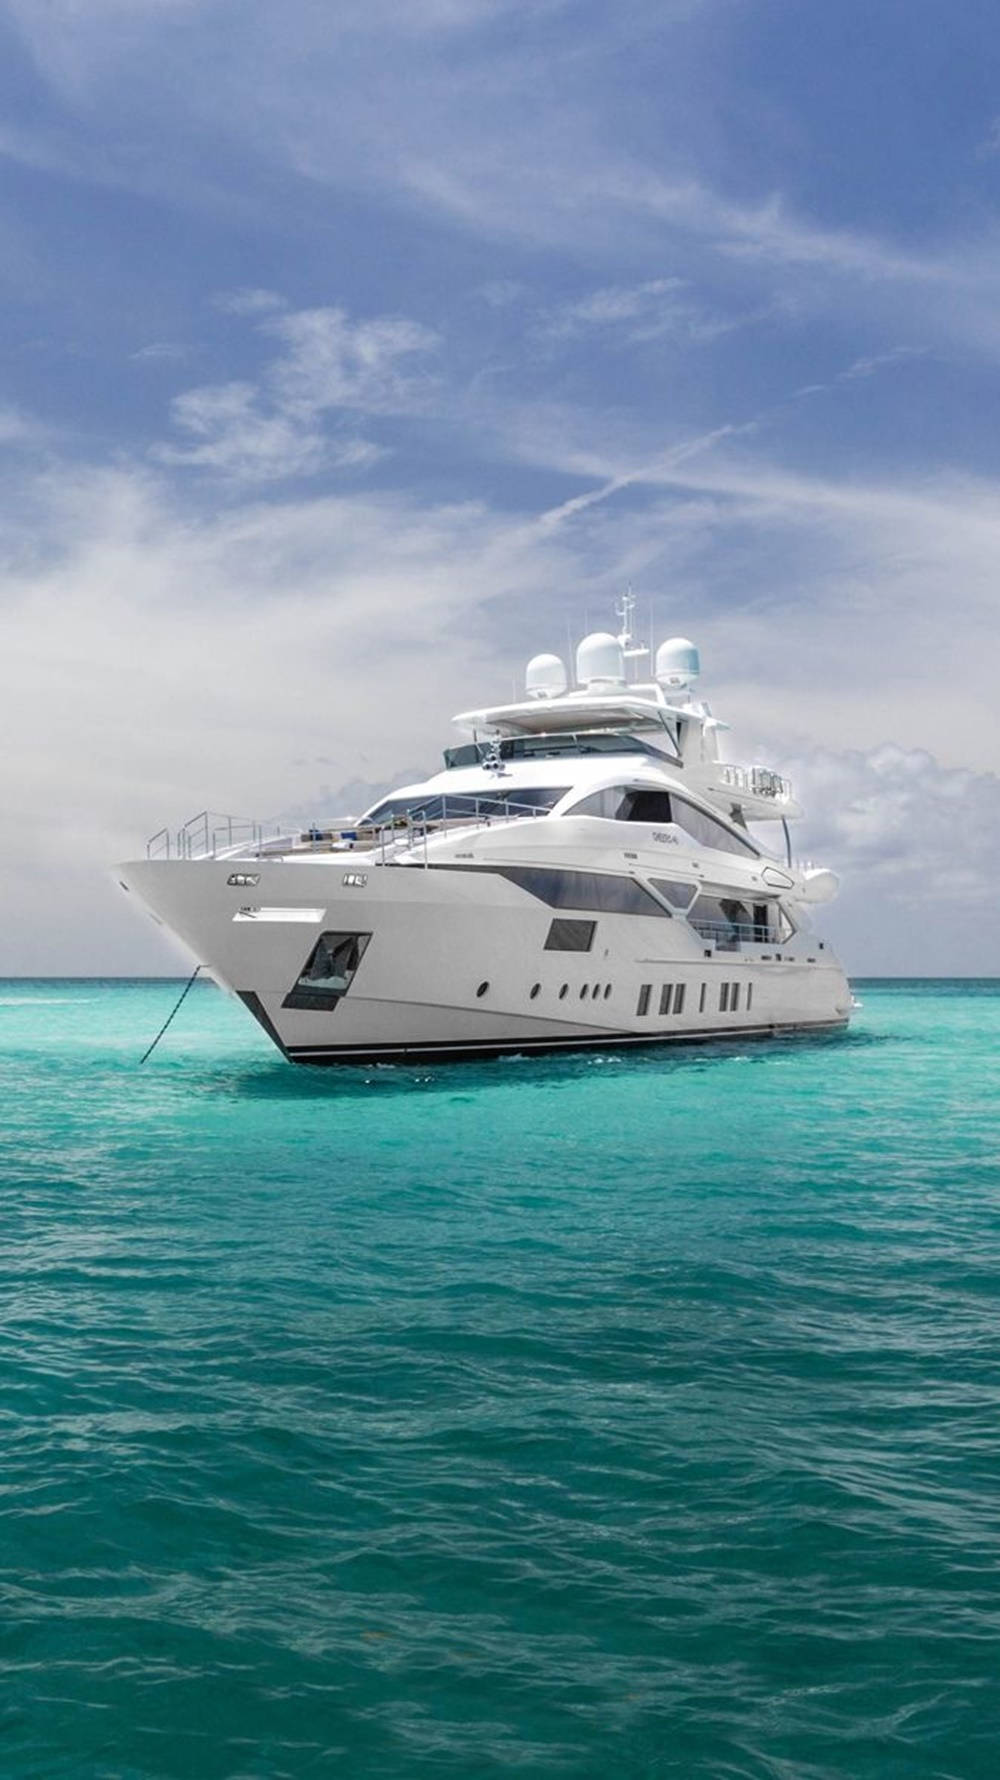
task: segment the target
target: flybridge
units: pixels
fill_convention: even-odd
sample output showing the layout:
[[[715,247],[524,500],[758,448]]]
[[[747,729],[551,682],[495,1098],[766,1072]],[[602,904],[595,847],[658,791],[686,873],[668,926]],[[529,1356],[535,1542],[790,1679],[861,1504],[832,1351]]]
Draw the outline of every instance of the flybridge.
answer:
[[[799,816],[789,781],[767,767],[738,765],[720,760],[719,735],[728,728],[693,691],[701,672],[698,648],[681,635],[667,639],[656,649],[651,680],[628,677],[652,651],[633,642],[631,628],[634,599],[627,593],[618,609],[620,633],[594,632],[583,639],[575,653],[575,685],[571,686],[564,659],[554,654],[538,654],[526,664],[524,700],[459,713],[452,721],[474,737],[473,744],[446,753],[447,765],[471,764],[474,757],[484,758],[482,736],[491,737],[501,760],[537,752],[617,752],[631,740],[632,750],[663,756],[707,797],[740,821]]]
[[[628,727],[666,731],[677,753],[681,754],[685,724],[718,726],[703,706],[693,700],[691,690],[701,671],[697,647],[684,637],[669,638],[657,649],[652,682],[629,681],[629,666],[648,657],[649,649],[632,641],[631,623],[635,600],[627,593],[617,611],[622,627],[618,635],[598,631],[585,637],[576,649],[576,686],[571,689],[565,663],[557,654],[539,654],[528,662],[525,674],[525,701],[460,713],[453,721],[469,731],[484,729],[503,735]]]

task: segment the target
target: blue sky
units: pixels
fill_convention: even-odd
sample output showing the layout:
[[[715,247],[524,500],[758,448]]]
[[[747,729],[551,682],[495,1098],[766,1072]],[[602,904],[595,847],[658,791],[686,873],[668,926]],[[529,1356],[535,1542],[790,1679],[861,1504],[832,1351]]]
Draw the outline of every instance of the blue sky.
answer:
[[[695,635],[715,709],[735,722],[734,756],[761,755],[793,772],[810,812],[799,843],[843,872],[846,891],[826,922],[854,970],[1000,970],[1000,943],[987,932],[999,859],[997,591],[1000,560],[1000,19],[980,1],[626,0],[613,8],[561,0],[344,0],[341,5],[249,0],[16,0],[0,8],[0,404],[5,802],[16,839],[5,870],[2,970],[167,969],[174,955],[112,899],[104,863],[205,804],[254,813],[327,808],[355,781],[377,785],[436,759],[451,711],[507,692],[525,657],[605,618],[629,579],[657,632]]]

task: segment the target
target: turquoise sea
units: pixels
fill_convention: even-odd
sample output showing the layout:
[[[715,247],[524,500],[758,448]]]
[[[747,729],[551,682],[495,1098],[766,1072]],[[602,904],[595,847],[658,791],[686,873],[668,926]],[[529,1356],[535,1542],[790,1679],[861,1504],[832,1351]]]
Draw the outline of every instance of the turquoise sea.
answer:
[[[863,1006],[846,1038],[459,1066],[309,1072],[285,1064],[241,1008],[199,983],[145,1068],[137,1061],[177,997],[180,983],[77,981],[0,983],[0,1339],[0,1772],[5,1780],[278,1780],[679,1775],[720,1780],[992,1780],[1000,1767],[1000,982],[858,983]]]

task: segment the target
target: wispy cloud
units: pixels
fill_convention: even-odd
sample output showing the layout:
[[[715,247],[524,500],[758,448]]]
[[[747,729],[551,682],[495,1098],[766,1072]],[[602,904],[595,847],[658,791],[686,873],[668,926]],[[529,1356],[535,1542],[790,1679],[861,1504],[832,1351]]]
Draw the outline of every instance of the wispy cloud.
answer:
[[[384,453],[378,443],[343,430],[343,418],[419,412],[432,385],[429,375],[415,376],[409,367],[432,352],[438,343],[435,334],[406,318],[382,317],[353,323],[340,308],[320,308],[273,315],[271,303],[258,331],[281,348],[264,366],[259,380],[200,386],[177,395],[171,405],[171,418],[184,443],[159,443],[152,453],[159,463],[205,469],[237,482],[265,482],[315,474],[322,469],[357,470],[369,467]],[[341,431],[331,433],[327,421],[340,416]],[[248,313],[260,314],[259,304]]]
[[[179,362],[191,356],[193,348],[182,343],[167,341],[154,341],[130,353],[129,356],[132,361],[140,363],[168,362]]]
[[[245,288],[232,291],[218,293],[212,298],[213,306],[221,312],[241,317],[257,317],[270,314],[287,306],[285,300],[279,293],[263,288]]]

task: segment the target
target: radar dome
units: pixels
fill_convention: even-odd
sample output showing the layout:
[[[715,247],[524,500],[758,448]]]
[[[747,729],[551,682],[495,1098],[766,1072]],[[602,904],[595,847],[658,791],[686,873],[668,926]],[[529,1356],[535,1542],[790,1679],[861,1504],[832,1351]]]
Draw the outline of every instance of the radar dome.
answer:
[[[592,633],[582,640],[576,651],[577,682],[589,689],[597,691],[618,689],[625,686],[625,660],[623,648],[616,637],[608,633]]]
[[[561,658],[553,654],[539,654],[530,660],[525,670],[525,688],[527,696],[534,699],[557,697],[567,690],[567,675],[565,666]]]
[[[697,647],[686,638],[676,637],[664,641],[657,650],[655,668],[656,681],[664,691],[686,689],[700,675],[700,659]]]

